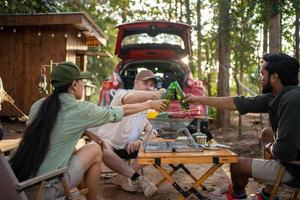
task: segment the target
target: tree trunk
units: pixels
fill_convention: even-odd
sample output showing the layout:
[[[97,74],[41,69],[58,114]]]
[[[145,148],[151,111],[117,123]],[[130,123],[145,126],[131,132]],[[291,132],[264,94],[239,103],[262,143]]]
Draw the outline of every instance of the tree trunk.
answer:
[[[184,0],[179,0],[180,2],[180,12],[179,21],[182,22],[183,20],[182,21],[183,15],[183,5],[182,1]]]
[[[209,50],[210,52],[210,46],[212,45],[207,45],[205,49],[205,53],[207,64],[206,62],[206,67],[205,71],[207,74],[206,78],[204,82],[206,84],[207,88],[207,92],[208,96],[212,96],[211,81],[211,75],[212,69],[208,70],[208,66],[212,66],[212,57],[208,56],[210,55]]]
[[[169,21],[171,21],[172,17],[172,11],[173,13],[172,6],[172,1],[169,2],[168,16]]]
[[[189,0],[185,0],[186,15],[186,20],[187,24],[191,25],[191,18],[190,20],[191,13],[190,8],[190,4]]]
[[[175,3],[175,19],[178,20],[178,0],[176,0]]]
[[[262,53],[264,54],[268,52],[268,23],[266,22],[264,22],[263,27],[263,51]]]
[[[201,80],[202,80],[203,77],[202,76],[201,64],[202,60],[201,55],[201,45],[202,41],[201,28],[201,0],[197,0],[197,39],[198,43],[197,54],[198,70],[198,79]]]
[[[277,53],[281,51],[281,26],[280,13],[277,8],[279,5],[279,0],[269,0],[269,52],[272,53]]]
[[[185,0],[186,16],[186,20],[187,24],[191,25],[191,20],[190,16],[191,18],[190,2],[189,0]],[[189,66],[191,69],[193,76],[195,73],[195,68],[193,64],[193,52],[192,45],[190,45],[190,51],[189,62]],[[191,40],[191,30],[189,33],[189,37]]]
[[[268,14],[269,10],[269,6],[270,7],[267,1],[264,1],[264,5],[265,9],[263,12],[264,12],[263,17],[263,45],[262,54],[268,53],[268,39],[269,23],[269,17],[268,19],[269,13]]]
[[[126,8],[124,8],[121,13],[122,20],[122,24],[123,23],[127,22],[127,18],[128,12]]]
[[[295,57],[299,62],[299,57],[300,59],[299,54],[299,28],[300,22],[299,24],[300,16],[300,8],[299,8],[300,6],[299,5],[295,5],[296,7],[295,6],[296,11],[295,26],[295,48],[294,46],[295,50]]]
[[[218,82],[218,96],[229,96],[229,79],[230,57],[231,50],[230,43],[230,16],[229,14],[230,10],[230,6],[231,0],[219,0],[219,8],[220,12],[219,17],[219,24],[218,47],[218,59],[219,63]],[[230,124],[230,113],[231,112],[218,109],[217,120],[219,128],[220,127],[228,127]]]
[[[244,53],[245,41],[245,29],[246,29],[245,25],[247,20],[245,19],[247,18],[242,17],[240,26],[242,27],[240,33],[240,41],[238,45],[237,46],[237,51],[236,53],[240,58],[242,58],[237,61],[235,61],[234,74],[234,79],[236,83],[236,89],[237,95],[242,95],[242,87],[239,83],[243,83],[243,79],[244,61],[245,60],[241,59],[245,57]],[[238,136],[241,137],[242,135],[242,115],[238,114]]]
[[[212,91],[211,86],[212,88],[211,83],[211,73],[207,73],[207,84],[208,96],[212,96]]]
[[[238,75],[238,68],[239,67],[235,66],[234,71],[234,77],[236,84],[237,94],[240,95],[241,95],[242,91],[241,90],[241,88],[239,84],[238,77],[237,73]],[[238,136],[241,137],[242,135],[242,117],[239,113],[238,115]],[[239,66],[242,67],[244,66]]]

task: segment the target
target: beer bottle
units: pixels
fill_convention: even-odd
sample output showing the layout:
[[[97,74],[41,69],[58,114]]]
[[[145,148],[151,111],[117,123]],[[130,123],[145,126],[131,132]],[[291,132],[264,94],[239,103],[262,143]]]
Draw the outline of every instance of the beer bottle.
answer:
[[[189,106],[187,102],[184,102],[184,93],[181,88],[177,81],[173,81],[169,86],[167,89],[166,93],[162,96],[162,98],[168,100],[168,105],[171,99],[175,99],[179,100],[181,107],[184,110],[188,110],[189,108]]]
[[[181,88],[178,82],[176,81],[173,82],[173,87],[176,89],[174,89],[176,93],[176,97],[179,101],[182,109],[184,110],[188,110],[189,108],[189,107],[188,103],[184,101],[184,95],[185,97],[184,93]]]
[[[169,106],[170,100],[173,99],[174,99],[174,90],[172,86],[173,81],[168,87],[165,93],[162,97],[162,99],[166,99],[167,101],[167,106]]]

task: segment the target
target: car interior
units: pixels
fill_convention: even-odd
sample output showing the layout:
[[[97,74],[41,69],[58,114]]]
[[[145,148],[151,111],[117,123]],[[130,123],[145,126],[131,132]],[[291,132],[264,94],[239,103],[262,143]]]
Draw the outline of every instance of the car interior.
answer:
[[[120,72],[120,76],[122,83],[124,89],[132,89],[134,84],[134,80],[136,75],[139,71],[147,69],[150,70],[156,75],[157,83],[156,89],[165,88],[167,88],[172,81],[178,81],[178,82],[182,88],[183,87],[186,73],[183,69],[178,63],[172,62],[155,61],[147,62],[143,61],[139,61],[137,62],[129,63],[123,67]]]

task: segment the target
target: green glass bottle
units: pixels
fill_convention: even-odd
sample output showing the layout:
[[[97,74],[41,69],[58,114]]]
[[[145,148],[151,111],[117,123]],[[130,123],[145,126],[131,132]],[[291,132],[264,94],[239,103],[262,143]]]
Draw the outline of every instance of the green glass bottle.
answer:
[[[189,105],[188,103],[184,101],[184,97],[185,95],[180,86],[178,82],[176,81],[173,82],[173,85],[174,89],[175,87],[176,97],[179,101],[183,110],[187,110],[189,109]]]
[[[168,104],[171,99],[175,99],[179,100],[181,107],[184,110],[188,110],[189,108],[189,106],[187,102],[184,102],[184,93],[181,88],[177,81],[173,81],[169,86],[167,89],[166,93],[162,96],[162,98],[168,100]]]
[[[172,82],[168,87],[165,93],[163,94],[162,99],[166,99],[167,101],[167,106],[169,106],[170,100],[174,98],[174,90],[172,86]]]

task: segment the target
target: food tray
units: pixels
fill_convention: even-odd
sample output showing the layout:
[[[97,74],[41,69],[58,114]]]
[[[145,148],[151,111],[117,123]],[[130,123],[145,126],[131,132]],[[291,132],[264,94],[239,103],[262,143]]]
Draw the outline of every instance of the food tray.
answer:
[[[172,142],[148,142],[144,148],[145,152],[188,152],[203,151],[203,147],[202,149],[201,147],[195,148],[184,141],[176,141]]]

